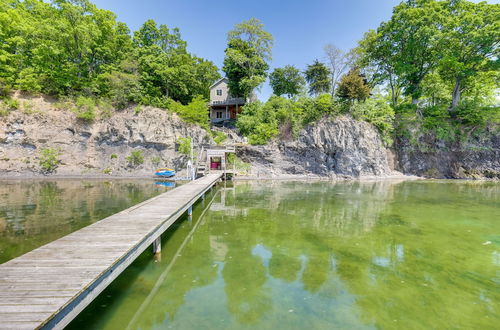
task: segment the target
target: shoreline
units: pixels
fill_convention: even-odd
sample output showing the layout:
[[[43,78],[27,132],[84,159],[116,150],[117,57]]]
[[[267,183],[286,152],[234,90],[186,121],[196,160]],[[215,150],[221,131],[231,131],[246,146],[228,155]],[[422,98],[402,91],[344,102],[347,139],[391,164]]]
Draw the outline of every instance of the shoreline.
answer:
[[[379,181],[402,181],[427,180],[427,178],[412,175],[394,174],[396,175],[378,176],[346,177],[336,177],[309,175],[287,175],[261,176],[243,175],[234,177],[233,181],[310,181],[333,182],[343,182],[358,181],[362,182]],[[147,174],[121,175],[105,175],[65,174],[55,174],[51,175],[35,174],[25,174],[9,175],[4,173],[0,173],[0,181],[17,181],[70,180],[132,180],[165,181],[187,181],[176,179],[170,180],[166,178],[157,177]],[[442,179],[445,180],[469,180],[467,179]],[[489,180],[470,180],[473,181],[491,181]]]
[[[231,181],[238,181],[242,182],[249,181],[283,181],[338,182],[354,182],[397,181],[435,180],[452,181],[469,181],[500,182],[500,180],[484,178],[427,178],[414,175],[407,175],[397,172],[391,175],[378,176],[344,177],[308,175],[301,175],[287,174],[267,176],[245,175],[236,176]],[[190,180],[181,180],[180,177],[171,179],[159,177],[149,174],[112,175],[98,174],[54,174],[48,175],[31,173],[11,175],[4,173],[0,173],[0,181],[23,181],[78,180],[97,180],[101,181],[112,180],[137,180],[160,181],[174,181],[185,182]]]

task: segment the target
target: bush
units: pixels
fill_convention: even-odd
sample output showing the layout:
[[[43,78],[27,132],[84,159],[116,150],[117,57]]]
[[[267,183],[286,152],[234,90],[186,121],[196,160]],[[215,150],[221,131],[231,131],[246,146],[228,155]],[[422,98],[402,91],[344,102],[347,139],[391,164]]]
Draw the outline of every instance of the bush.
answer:
[[[246,174],[250,171],[251,167],[251,164],[243,161],[233,153],[229,153],[227,156],[228,165],[232,166],[234,164],[235,169]]]
[[[0,101],[0,117],[4,117],[8,116],[10,112],[9,109],[6,104]]]
[[[185,122],[197,124],[206,129],[209,127],[208,109],[207,102],[202,96],[196,96],[189,104],[185,105],[175,101],[169,100],[165,107],[171,111],[176,112]]]
[[[42,89],[39,75],[35,72],[33,68],[29,67],[20,71],[19,76],[16,82],[17,88],[21,90],[35,93],[39,93]]]
[[[20,105],[19,101],[15,99],[12,99],[8,98],[4,100],[4,101],[7,107],[11,110],[15,110],[19,109]]]
[[[151,163],[155,166],[159,166],[161,162],[161,158],[157,156],[151,158]]]
[[[142,109],[141,105],[136,105],[134,108],[134,112],[137,116],[141,111]]]
[[[133,150],[131,153],[126,159],[131,166],[136,167],[144,163],[144,157],[142,151],[143,150]]]
[[[117,159],[118,158],[117,154],[114,153],[110,155],[110,158],[113,159]]]
[[[76,117],[81,120],[88,122],[91,122],[95,120],[96,116],[96,105],[94,100],[90,98],[82,96],[79,96],[76,100],[76,108],[75,113],[76,111]]]
[[[47,173],[53,172],[58,166],[60,162],[59,157],[59,151],[53,148],[45,148],[40,150],[39,163],[43,171]]]
[[[391,106],[382,98],[373,98],[367,100],[364,102],[358,102],[354,103],[351,109],[351,113],[355,119],[367,121],[375,126],[381,134],[382,138],[387,145],[392,144],[392,133],[394,129],[393,124],[395,114]]]
[[[178,152],[185,155],[190,155],[191,153],[191,139],[190,137],[186,138],[181,137],[177,140],[178,148]]]
[[[11,91],[11,87],[6,83],[4,79],[0,78],[0,98],[5,98],[9,97]]]
[[[224,133],[219,131],[215,131],[211,130],[210,133],[212,137],[213,138],[215,143],[218,145],[222,144],[227,138],[227,135]]]
[[[100,118],[109,118],[112,116],[113,112],[113,106],[110,102],[106,100],[100,99],[97,103],[97,108],[98,106]]]

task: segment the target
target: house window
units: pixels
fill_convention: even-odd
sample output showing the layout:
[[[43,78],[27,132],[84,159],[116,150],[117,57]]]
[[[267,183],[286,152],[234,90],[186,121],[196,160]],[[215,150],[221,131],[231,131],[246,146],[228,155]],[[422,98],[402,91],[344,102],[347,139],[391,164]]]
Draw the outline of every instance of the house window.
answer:
[[[220,119],[223,118],[223,112],[221,111],[217,111],[216,114],[216,118]]]
[[[222,89],[217,89],[216,92],[217,97],[218,96],[222,96]]]

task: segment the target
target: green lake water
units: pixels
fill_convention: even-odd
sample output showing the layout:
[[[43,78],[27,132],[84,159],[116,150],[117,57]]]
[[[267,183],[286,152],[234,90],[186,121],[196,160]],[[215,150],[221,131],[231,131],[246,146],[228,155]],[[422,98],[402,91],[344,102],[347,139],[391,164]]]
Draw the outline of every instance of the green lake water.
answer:
[[[491,182],[434,181],[396,182],[238,182],[213,189],[203,202],[196,203],[192,219],[183,217],[163,235],[161,258],[155,261],[149,248],[87,308],[69,325],[70,329],[467,329],[497,329],[500,322],[500,184]],[[93,195],[104,195],[102,203],[85,204],[87,187],[75,189],[74,198],[58,197],[67,203],[65,219],[57,227],[80,227],[110,213],[107,207],[114,205],[116,211],[133,201],[137,202],[162,190],[150,182],[138,184],[112,182],[114,189],[100,188]],[[0,218],[3,222],[2,251],[13,250],[16,244],[26,244],[14,238],[6,245],[3,240],[29,220],[13,225],[8,221],[28,212],[46,217],[33,222],[49,223],[49,211],[37,205],[36,214],[30,207],[6,208],[3,202]],[[11,187],[19,194],[9,203],[28,198],[41,199],[47,192]],[[25,226],[19,237],[31,232],[27,228],[45,228],[39,225]],[[44,230],[37,229],[32,234],[50,240]]]
[[[0,264],[68,234],[106,217],[143,201],[170,189],[164,186],[155,184],[153,180],[116,180],[112,181],[92,180],[22,180],[18,181],[10,180],[0,181]]]

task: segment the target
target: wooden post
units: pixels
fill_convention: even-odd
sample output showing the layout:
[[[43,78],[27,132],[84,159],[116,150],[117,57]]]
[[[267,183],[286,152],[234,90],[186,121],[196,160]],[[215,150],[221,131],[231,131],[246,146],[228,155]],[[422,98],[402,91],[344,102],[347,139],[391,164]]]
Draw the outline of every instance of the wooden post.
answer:
[[[161,236],[158,237],[158,238],[153,241],[153,252],[154,254],[158,254],[161,253]]]

